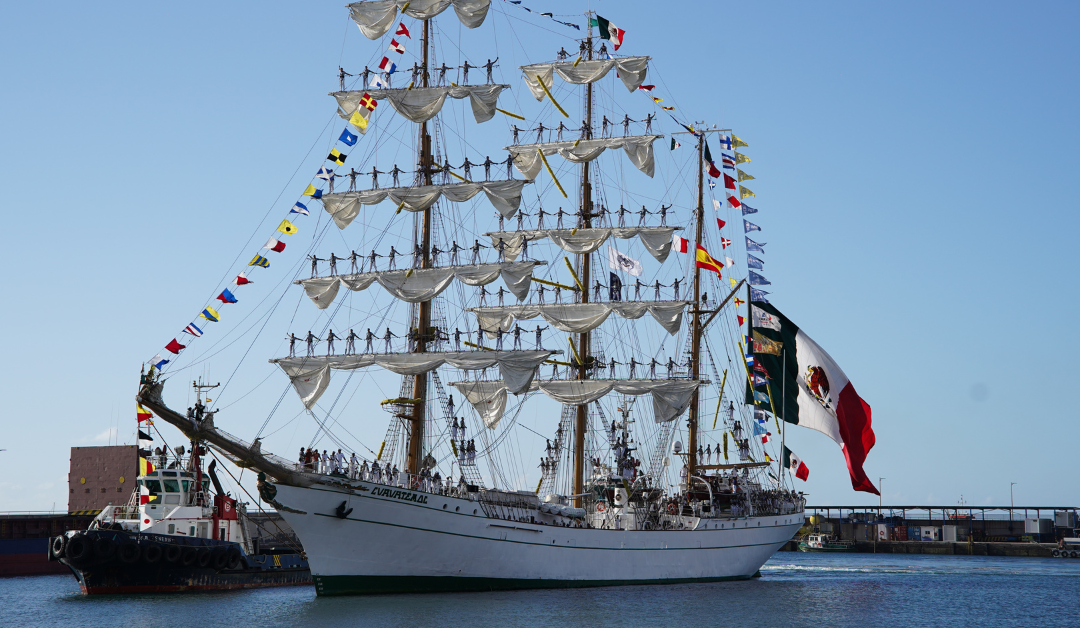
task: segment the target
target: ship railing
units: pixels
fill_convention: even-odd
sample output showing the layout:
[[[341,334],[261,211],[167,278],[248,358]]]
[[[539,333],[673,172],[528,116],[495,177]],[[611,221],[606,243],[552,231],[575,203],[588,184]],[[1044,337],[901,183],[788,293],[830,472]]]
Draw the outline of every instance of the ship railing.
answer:
[[[477,501],[481,488],[470,485],[447,484],[445,479],[422,475],[399,472],[395,474],[372,469],[354,468],[337,469],[331,468],[328,473],[313,465],[295,462],[291,466],[296,472],[316,477],[326,477],[369,482],[391,487],[401,488],[426,493],[457,497]]]

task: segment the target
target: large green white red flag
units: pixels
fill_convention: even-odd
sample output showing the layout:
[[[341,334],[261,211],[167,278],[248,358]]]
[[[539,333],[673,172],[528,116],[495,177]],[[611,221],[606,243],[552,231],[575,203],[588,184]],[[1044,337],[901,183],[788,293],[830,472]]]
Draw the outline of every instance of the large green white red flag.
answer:
[[[862,469],[866,456],[876,441],[871,424],[871,408],[858,394],[847,376],[826,351],[774,307],[764,302],[751,302],[752,339],[750,350],[754,360],[768,375],[773,399],[763,402],[753,395],[753,388],[747,387],[746,403],[755,404],[767,410],[775,409],[778,416],[787,422],[822,432],[842,447],[854,490],[880,494]]]

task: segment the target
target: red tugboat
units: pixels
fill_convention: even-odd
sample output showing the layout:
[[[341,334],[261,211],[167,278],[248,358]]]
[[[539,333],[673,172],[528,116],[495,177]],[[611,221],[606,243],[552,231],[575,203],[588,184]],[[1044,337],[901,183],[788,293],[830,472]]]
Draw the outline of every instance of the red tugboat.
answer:
[[[160,467],[138,477],[138,486],[125,506],[106,506],[85,531],[70,531],[50,539],[49,558],[70,567],[84,594],[147,593],[233,589],[312,584],[307,558],[297,547],[258,548],[258,540],[251,537],[246,521],[246,507],[224,491],[215,473],[216,459],[203,471],[206,446],[193,439],[188,457],[183,446],[157,458]],[[200,401],[195,410],[200,416],[204,410]]]

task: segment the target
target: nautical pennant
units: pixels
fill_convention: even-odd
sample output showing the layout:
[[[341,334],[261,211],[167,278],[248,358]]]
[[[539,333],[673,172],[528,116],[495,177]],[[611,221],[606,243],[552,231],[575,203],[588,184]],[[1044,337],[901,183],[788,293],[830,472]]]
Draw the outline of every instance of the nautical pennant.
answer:
[[[137,422],[149,421],[153,416],[150,411],[146,409],[137,403]]]
[[[237,286],[249,284],[253,282],[247,278],[245,272],[241,272],[234,281]]]
[[[302,194],[306,196],[310,196],[313,198],[318,199],[322,199],[322,190],[316,188],[313,184],[309,184],[309,185]]]
[[[236,298],[228,289],[224,289],[222,293],[216,297],[216,298],[224,303],[230,304],[239,302]]]
[[[732,144],[731,139],[729,136],[722,134],[718,134],[718,138],[721,148],[728,150],[732,150]]]
[[[201,337],[203,334],[202,330],[197,327],[194,323],[190,323],[183,331],[195,337]]]
[[[390,61],[390,59],[386,57],[383,57],[378,67],[387,74],[393,74],[396,70],[396,64]]]
[[[263,249],[270,250],[276,252],[283,252],[286,246],[284,242],[280,241],[275,238],[271,237],[264,246]]]
[[[748,268],[759,270],[763,270],[764,261],[748,253],[747,256],[747,264]]]
[[[749,206],[744,203],[742,206],[742,214],[745,215],[753,214],[758,212],[758,210]]]
[[[217,322],[221,319],[218,313],[213,307],[207,306],[200,315],[203,318],[211,322]]]
[[[160,371],[164,365],[169,363],[171,360],[163,359],[161,355],[157,354],[150,361],[152,365]]]
[[[320,167],[319,171],[317,172],[316,177],[317,178],[328,181],[332,179],[335,176],[332,169],[329,169],[325,167]]]
[[[351,133],[348,129],[344,129],[338,139],[340,141],[348,146],[352,146],[356,144],[358,137],[357,135]]]
[[[717,218],[718,228],[722,230],[726,224],[726,222],[719,218]]]
[[[395,33],[395,35],[400,35],[411,39],[410,33],[407,27],[403,23],[399,23],[399,27]]]
[[[649,92],[653,90],[655,87],[655,85],[640,85],[639,84],[638,89]]]
[[[294,213],[304,215],[310,215],[307,206],[299,202],[298,202],[290,209],[290,213]]]
[[[406,51],[404,45],[400,44],[396,39],[392,39],[388,49],[392,51],[399,52],[397,53],[402,54]]]
[[[734,148],[745,147],[749,147],[748,143],[742,140],[733,134],[732,135],[732,140],[733,140],[732,144]]]
[[[739,185],[740,198],[757,197],[755,193],[749,189],[741,185]]]
[[[670,150],[674,150],[682,146],[681,145],[674,137],[672,138],[671,139],[671,143]]]
[[[673,244],[676,251],[682,253],[686,253],[688,250],[688,240],[677,235],[673,234]]]
[[[367,127],[369,123],[368,116],[363,113],[364,112],[371,113],[367,110],[359,107],[356,112],[353,113],[349,120],[350,123],[359,128],[362,132],[366,131]]]
[[[740,182],[748,180],[752,180],[756,178],[755,177],[745,172],[740,169],[737,169],[738,179]]]
[[[752,231],[760,231],[761,229],[759,226],[744,219],[743,218],[744,228],[744,233],[748,233]]]
[[[805,463],[788,448],[785,446],[783,449],[783,458],[782,462],[783,466],[791,471],[799,479],[806,481],[808,478],[809,470]]]
[[[771,282],[761,275],[752,271],[748,271],[749,275],[749,282],[752,286],[767,285],[771,285]]]
[[[754,288],[750,288],[751,296],[751,301],[756,302],[769,303],[765,295],[771,294],[769,292]]]
[[[331,151],[327,157],[327,159],[336,163],[339,165],[343,165],[347,157],[347,154],[342,153],[335,148],[331,150]]]
[[[734,152],[735,158],[735,163],[747,163],[752,162],[750,158],[737,152]]]
[[[358,105],[363,107],[370,111],[374,111],[377,106],[377,101],[373,98],[366,91],[361,98]]]
[[[248,265],[251,266],[256,266],[265,268],[269,267],[269,261],[265,258],[260,255],[256,255],[251,261]]]
[[[726,173],[723,174],[725,184],[725,188],[727,189],[736,190],[736,184],[735,179]]]
[[[372,78],[369,83],[369,87],[373,87],[377,89],[383,89],[388,87],[387,83],[376,73]]]
[[[741,202],[733,196],[728,196],[727,200],[731,207],[737,209],[741,206]]]
[[[752,240],[748,237],[744,236],[746,243],[746,250],[748,251],[765,252],[763,247],[767,243],[758,243]]]
[[[165,349],[175,354],[178,354],[187,346],[180,344],[175,338],[166,345]]]
[[[283,219],[277,228],[277,231],[286,235],[291,235],[297,233],[298,231],[297,227],[287,219]]]
[[[732,244],[730,240],[725,238],[721,238],[722,248],[723,249],[725,249]]]

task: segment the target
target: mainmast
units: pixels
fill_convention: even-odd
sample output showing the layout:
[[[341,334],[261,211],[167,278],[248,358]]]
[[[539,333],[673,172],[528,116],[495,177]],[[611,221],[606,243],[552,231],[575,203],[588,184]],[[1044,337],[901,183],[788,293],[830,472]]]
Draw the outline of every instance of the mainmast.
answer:
[[[585,467],[585,437],[587,429],[588,405],[577,405],[576,410],[574,440],[574,478],[573,491],[575,507],[581,507],[581,495],[584,491]],[[581,190],[581,204],[582,228],[591,228],[592,208],[590,173],[590,162],[586,161],[582,165]],[[590,332],[579,333],[577,358],[579,362],[578,369],[578,380],[587,380],[590,354]],[[591,283],[590,254],[585,253],[579,256],[579,267],[581,274],[581,284],[580,303],[589,303],[589,287]],[[592,125],[593,85],[590,81],[586,86],[585,109],[585,139],[592,139]],[[591,22],[589,19],[585,50],[588,60],[592,60],[592,45]],[[587,12],[587,17],[591,18],[593,12]]]
[[[422,465],[424,432],[426,413],[427,387],[427,373],[414,375],[413,410],[410,425],[406,471],[411,474],[418,474]],[[432,170],[434,162],[430,137],[426,121],[421,123],[420,134],[420,148],[418,167],[423,185],[432,185]],[[421,302],[418,306],[415,321],[416,327],[414,352],[420,353],[426,352],[426,345],[431,324],[431,300]],[[430,246],[432,215],[432,206],[422,211],[420,240],[421,260],[421,268],[431,268]],[[423,20],[420,87],[429,87],[429,54],[430,20]]]

